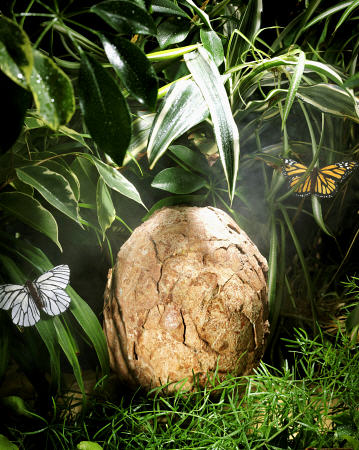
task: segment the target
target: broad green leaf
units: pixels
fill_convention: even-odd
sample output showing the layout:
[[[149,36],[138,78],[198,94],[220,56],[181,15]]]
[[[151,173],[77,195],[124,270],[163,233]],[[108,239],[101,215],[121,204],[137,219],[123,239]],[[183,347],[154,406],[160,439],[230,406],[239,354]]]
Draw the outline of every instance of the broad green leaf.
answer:
[[[297,91],[299,87],[301,81],[305,66],[305,53],[301,52],[298,59],[298,62],[294,70],[290,83],[284,107],[282,122],[282,130],[284,127],[290,111],[295,99]]]
[[[103,448],[98,443],[90,441],[82,441],[77,445],[76,449],[79,450],[102,450]]]
[[[33,50],[34,60],[34,64],[30,80],[30,86],[38,112],[42,120],[51,128],[57,130],[61,125],[65,125],[71,118],[75,110],[75,102],[72,84],[67,75],[48,57],[36,50]]]
[[[164,14],[168,15],[177,16],[181,16],[190,19],[189,15],[184,11],[174,2],[170,0],[153,0],[151,3],[151,7],[152,13]]]
[[[182,162],[186,164],[190,169],[198,172],[207,177],[209,168],[208,163],[204,155],[197,151],[192,150],[187,147],[180,145],[173,145],[168,148],[172,154]]]
[[[101,229],[103,233],[103,239],[105,236],[106,230],[109,228],[115,219],[116,213],[111,197],[110,193],[105,183],[102,178],[99,178],[98,181],[96,195],[97,211],[98,221],[100,225]]]
[[[37,200],[26,194],[15,192],[6,192],[0,194],[0,207],[4,210],[10,213],[18,219],[36,230],[44,234],[48,237],[62,250],[61,246],[58,240],[58,229],[56,221],[50,212],[44,208],[42,206]]]
[[[119,0],[106,0],[95,5],[90,9],[119,33],[124,35],[133,34],[156,35],[156,26],[151,16],[142,8],[131,1]]]
[[[69,183],[64,177],[64,176],[51,170],[46,167],[38,165],[40,166],[30,166],[16,169],[16,174],[21,181],[28,184],[37,190],[44,198],[48,202],[60,211],[75,221],[81,226],[78,211],[78,205],[74,194]]]
[[[31,44],[29,39],[25,32],[14,22],[2,15],[0,18],[0,70],[2,71],[16,83],[22,87],[26,88],[30,79],[33,63],[33,57]]]
[[[130,144],[127,151],[123,164],[124,165],[128,164],[132,159],[138,156],[141,152],[145,152],[147,146],[148,138],[153,122],[155,115],[154,113],[142,115],[133,121],[132,126],[133,131]]]
[[[50,160],[44,161],[41,165],[46,167],[52,171],[57,173],[61,175],[66,179],[70,186],[75,198],[76,202],[78,202],[80,197],[80,184],[78,179],[75,173],[69,169],[67,165],[63,159],[59,159],[55,160]]]
[[[109,61],[112,65],[124,85],[133,96],[141,103],[145,104],[150,110],[154,110],[157,97],[158,83],[156,74],[151,64],[148,60],[145,55],[139,47],[127,40],[120,37],[107,37],[103,36],[102,39],[103,46]]]
[[[216,66],[209,56],[205,49],[199,47],[198,51],[185,55],[185,60],[188,67],[200,89],[207,103],[210,112],[217,144],[223,167],[228,186],[229,196],[232,202],[234,196],[239,160],[239,139],[238,130],[233,118],[228,98],[220,75]]]
[[[17,178],[15,178],[10,184],[17,192],[21,192],[27,194],[31,196],[33,196],[34,191],[33,187],[23,182]]]
[[[198,190],[206,185],[206,180],[199,176],[187,171],[180,167],[174,167],[165,169],[157,174],[151,184],[151,186],[160,189],[173,193],[178,194],[189,194]]]
[[[164,49],[169,46],[175,44],[179,43],[184,41],[188,35],[190,30],[189,23],[188,19],[181,17],[176,17],[174,16],[169,18],[164,21],[159,25],[156,37],[161,48]]]
[[[7,437],[2,434],[0,434],[0,448],[3,450],[18,450],[19,448],[19,447],[10,441]]]
[[[358,102],[355,97],[351,95],[341,87],[329,84],[318,84],[313,86],[299,88],[296,95],[304,102],[308,103],[326,113],[333,114],[337,116],[350,118],[356,122],[359,122],[359,107]]]
[[[147,150],[148,158],[152,169],[160,157],[164,154],[171,143],[192,127],[206,119],[208,115],[208,109],[201,92],[198,86],[192,80],[183,80],[172,85],[166,96],[162,102],[153,123],[149,138]]]
[[[216,32],[212,30],[206,30],[202,28],[200,30],[201,43],[202,42],[204,47],[211,55],[217,66],[219,66],[223,62],[224,56],[224,52],[222,42]]]
[[[145,207],[135,186],[124,177],[119,171],[96,158],[93,157],[91,158],[104,182],[112,189],[133,200]]]
[[[2,100],[2,109],[6,117],[4,125],[1,127],[0,144],[0,153],[4,153],[6,151],[14,144],[20,134],[23,127],[24,119],[26,111],[31,105],[32,98],[31,93],[12,81],[10,78],[0,71],[0,96]]]
[[[90,136],[86,134],[82,134],[72,129],[65,126],[61,126],[58,131],[62,134],[78,142],[89,150],[92,151],[88,144],[86,143],[85,138],[90,138]]]
[[[95,205],[96,203],[96,189],[98,177],[98,173],[91,159],[87,159],[82,157],[78,157],[71,163],[71,169],[80,182],[80,198],[82,202]]]
[[[82,53],[79,80],[79,88],[80,104],[86,126],[101,151],[108,153],[112,159],[121,164],[125,155],[131,136],[131,126],[129,109],[118,84],[106,70],[90,55]]]

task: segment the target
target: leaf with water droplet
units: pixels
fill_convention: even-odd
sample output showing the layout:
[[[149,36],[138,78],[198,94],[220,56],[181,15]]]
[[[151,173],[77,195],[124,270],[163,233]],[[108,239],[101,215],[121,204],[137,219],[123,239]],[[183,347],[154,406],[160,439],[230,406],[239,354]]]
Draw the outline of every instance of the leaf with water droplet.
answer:
[[[61,125],[65,125],[71,118],[75,110],[75,102],[72,84],[68,77],[52,60],[37,50],[34,50],[34,65],[30,80],[30,85],[39,114],[42,120],[51,128],[57,130]]]
[[[4,16],[0,16],[0,69],[17,84],[25,88],[27,88],[28,83],[32,69],[33,63],[33,55],[30,40],[24,31],[14,22]]]

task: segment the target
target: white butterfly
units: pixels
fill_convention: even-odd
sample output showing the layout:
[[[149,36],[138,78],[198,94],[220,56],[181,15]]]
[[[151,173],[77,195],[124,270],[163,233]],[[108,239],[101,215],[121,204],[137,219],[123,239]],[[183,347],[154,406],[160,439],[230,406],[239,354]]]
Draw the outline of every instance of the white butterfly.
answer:
[[[68,265],[59,265],[46,272],[33,281],[26,281],[25,285],[18,285],[6,284],[0,286],[0,308],[6,310],[12,309],[11,314],[13,323],[22,327],[31,326],[40,320],[40,310],[41,310],[52,316],[58,315],[66,310],[69,306],[71,299],[64,290],[69,283],[70,271]]]

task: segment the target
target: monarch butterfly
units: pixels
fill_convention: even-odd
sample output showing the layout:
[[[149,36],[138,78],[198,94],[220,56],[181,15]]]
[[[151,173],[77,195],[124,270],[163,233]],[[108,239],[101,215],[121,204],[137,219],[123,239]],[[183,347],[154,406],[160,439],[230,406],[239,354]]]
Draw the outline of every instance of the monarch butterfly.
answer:
[[[40,309],[52,316],[58,315],[66,310],[69,306],[71,299],[64,290],[69,283],[70,271],[68,265],[59,265],[46,272],[33,281],[26,281],[25,285],[18,285],[6,284],[0,286],[0,308],[6,310],[12,309],[11,314],[13,323],[23,327],[31,326],[40,320]]]
[[[304,175],[308,168],[303,164],[291,159],[284,159],[282,173],[289,178],[289,182],[290,188],[295,188],[294,191],[296,195],[303,197],[311,195],[315,195],[319,197],[326,198],[332,197],[337,192],[338,183],[342,181],[358,166],[358,162],[339,162],[320,168],[313,168],[313,170],[307,174],[301,182],[299,182],[300,178]]]

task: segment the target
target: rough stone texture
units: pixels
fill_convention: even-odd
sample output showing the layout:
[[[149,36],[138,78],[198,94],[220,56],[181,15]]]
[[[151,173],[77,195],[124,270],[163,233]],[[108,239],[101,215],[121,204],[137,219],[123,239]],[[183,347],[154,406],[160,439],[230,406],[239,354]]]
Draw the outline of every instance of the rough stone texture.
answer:
[[[249,238],[227,214],[218,209],[210,207],[172,207],[159,210],[148,220],[136,229],[118,253],[115,267],[109,274],[105,295],[104,324],[112,368],[123,381],[134,387],[140,385],[147,389],[172,381],[177,381],[187,377],[184,387],[190,390],[193,386],[193,372],[197,375],[201,384],[205,383],[208,374],[214,374],[218,361],[220,379],[227,373],[242,375],[250,373],[258,364],[263,353],[265,337],[268,332],[267,291],[266,280],[267,262]]]

